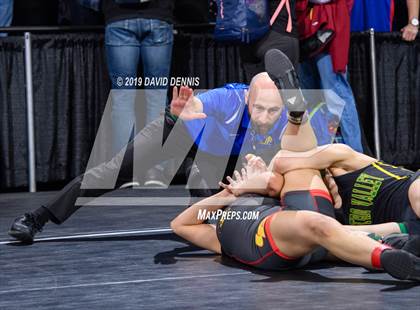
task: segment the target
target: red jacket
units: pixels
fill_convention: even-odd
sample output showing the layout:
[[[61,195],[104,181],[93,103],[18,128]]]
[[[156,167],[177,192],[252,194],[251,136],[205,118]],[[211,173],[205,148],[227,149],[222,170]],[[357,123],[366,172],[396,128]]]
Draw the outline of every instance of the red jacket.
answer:
[[[300,38],[304,39],[316,33],[321,28],[330,29],[335,31],[335,36],[330,43],[328,47],[328,52],[332,58],[333,67],[335,72],[345,72],[348,61],[348,57],[350,41],[350,23],[351,9],[353,5],[353,0],[333,0],[329,3],[325,4],[314,4],[308,3],[308,0],[297,0],[296,5],[296,10],[299,29]]]

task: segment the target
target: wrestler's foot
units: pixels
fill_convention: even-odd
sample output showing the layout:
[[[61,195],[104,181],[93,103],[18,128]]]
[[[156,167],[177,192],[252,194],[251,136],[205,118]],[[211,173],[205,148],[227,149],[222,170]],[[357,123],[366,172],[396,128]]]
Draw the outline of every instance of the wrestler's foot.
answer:
[[[288,110],[288,117],[290,122],[296,124],[302,124],[307,105],[300,88],[298,78],[295,70],[289,59],[284,53],[277,49],[269,49],[265,55],[265,69],[270,77],[281,91],[281,95],[284,103]]]
[[[384,270],[388,273],[395,278],[403,280],[420,281],[420,259],[412,254],[407,252],[403,250],[397,250],[392,249],[388,250],[384,250],[381,254],[381,264]]]
[[[33,214],[27,213],[15,219],[8,233],[11,236],[20,241],[27,243],[32,243],[34,238],[35,234],[42,231],[43,225],[39,223],[36,219]]]
[[[391,234],[386,236],[382,238],[382,243],[390,246],[395,249],[401,249],[406,251],[416,256],[420,257],[420,236],[418,235],[401,234],[403,233],[399,234]]]

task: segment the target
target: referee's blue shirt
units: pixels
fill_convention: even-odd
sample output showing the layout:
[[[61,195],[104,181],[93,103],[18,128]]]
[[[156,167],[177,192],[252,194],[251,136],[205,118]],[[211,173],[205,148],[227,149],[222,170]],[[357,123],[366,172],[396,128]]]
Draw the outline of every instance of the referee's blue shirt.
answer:
[[[281,115],[270,130],[264,135],[256,133],[252,126],[247,106],[245,100],[245,92],[249,87],[243,84],[228,84],[224,87],[215,89],[202,93],[196,96],[203,102],[203,111],[208,118],[188,121],[185,121],[185,125],[200,151],[212,154],[217,156],[244,155],[249,153],[260,154],[267,150],[274,148],[279,149],[281,135],[287,123],[287,112],[284,108]],[[322,114],[317,112],[311,119],[311,124],[317,137],[319,145],[331,143],[333,137],[328,129],[328,123],[326,119]]]

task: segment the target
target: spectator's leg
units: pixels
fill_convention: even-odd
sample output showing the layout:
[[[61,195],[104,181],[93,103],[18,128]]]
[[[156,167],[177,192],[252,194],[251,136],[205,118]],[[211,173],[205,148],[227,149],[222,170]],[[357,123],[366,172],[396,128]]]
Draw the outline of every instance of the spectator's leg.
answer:
[[[299,42],[298,38],[297,38],[279,33],[273,30],[270,30],[267,35],[260,40],[257,44],[256,49],[256,55],[261,61],[263,63],[266,52],[271,49],[277,49],[281,51],[288,57],[295,68],[297,68],[299,59]]]
[[[329,54],[322,54],[317,56],[316,63],[318,68],[321,81],[321,85],[323,89],[331,90],[335,92],[345,103],[344,109],[341,116],[340,125],[343,138],[345,143],[350,146],[355,150],[359,152],[363,152],[363,149],[361,141],[361,135],[359,119],[354,98],[351,87],[347,79],[346,73],[335,73],[333,69],[331,57]],[[326,102],[329,106],[330,103]],[[327,100],[329,96],[326,96]]]
[[[165,78],[169,78],[171,64],[173,41],[173,25],[161,20],[151,19],[139,19],[139,21],[142,33],[147,33],[141,43],[141,57],[143,65],[144,78],[154,79],[159,84],[152,86],[145,86],[146,90],[147,113],[146,118],[146,124],[161,116],[167,103],[167,95],[168,85],[163,82]]]
[[[291,36],[281,34],[271,29],[266,35],[259,40],[251,44],[242,45],[240,51],[247,82],[250,83],[252,77],[261,72],[265,72],[264,65],[264,57],[266,52],[270,49],[278,49],[287,55],[295,68],[297,68],[299,57],[299,40]]]
[[[108,67],[113,89],[111,93],[112,103],[112,110],[111,115],[113,131],[113,147],[114,153],[119,152],[127,143],[130,139],[135,122],[135,95],[136,97],[135,85],[130,78],[136,78],[140,52],[139,45],[135,32],[135,20],[122,20],[107,25],[105,35],[106,50]]]
[[[11,25],[13,14],[13,0],[0,0],[0,27],[8,27]],[[7,33],[0,33],[0,37],[4,37],[7,36]]]
[[[153,19],[138,19],[139,31],[143,34],[143,38],[141,42],[141,57],[143,65],[143,70],[144,80],[149,79],[153,84],[149,86],[145,85],[146,111],[146,124],[157,118],[161,117],[167,103],[167,94],[169,83],[169,77],[171,64],[173,41],[173,25],[161,20]],[[161,164],[150,170],[145,185],[153,187],[163,187],[170,183],[168,176],[173,174],[176,166],[180,164],[173,161],[169,161]]]
[[[303,90],[308,89],[320,89],[320,79],[318,70],[315,63],[312,59],[309,59],[299,64],[298,69],[298,76],[301,87]]]

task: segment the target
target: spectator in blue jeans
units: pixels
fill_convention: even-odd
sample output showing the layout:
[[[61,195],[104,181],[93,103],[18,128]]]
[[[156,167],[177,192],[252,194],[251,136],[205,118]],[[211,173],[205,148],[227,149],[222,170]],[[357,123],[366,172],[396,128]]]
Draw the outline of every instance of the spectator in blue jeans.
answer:
[[[137,73],[137,66],[141,58],[143,66],[143,84],[145,77],[169,77],[173,39],[172,32],[172,25],[160,20],[137,18],[112,22],[106,26],[105,40],[108,68],[112,83],[113,92],[112,103],[112,116],[114,139],[114,150],[119,151],[127,142],[134,124],[135,112],[135,91],[125,91],[129,89],[135,89]],[[147,106],[146,124],[159,117],[165,106],[167,91],[165,86],[148,87],[145,93]]]
[[[115,154],[128,143],[132,130],[135,126],[135,95],[137,71],[140,60],[143,67],[143,83],[145,78],[169,78],[173,41],[173,0],[157,0],[149,1],[139,4],[118,4],[113,0],[104,0],[102,4],[106,24],[105,37],[106,53],[109,73],[112,83],[112,111],[111,115],[113,127],[113,150]],[[146,87],[146,124],[158,118],[165,109],[167,94],[167,86],[161,84],[153,87]]]
[[[299,76],[302,88],[309,89],[324,89],[334,91],[345,103],[345,105],[340,118],[340,127],[342,136],[344,143],[350,146],[355,150],[359,152],[363,152],[358,114],[353,93],[347,78],[347,73],[338,73],[334,72],[330,54],[326,53],[322,53],[300,64],[299,72]],[[332,98],[326,94],[325,99],[326,99],[329,107],[335,106],[332,102],[328,102]]]
[[[105,41],[108,69],[112,84],[111,98],[112,102],[111,118],[112,124],[112,150],[115,155],[130,141],[135,129],[135,133],[141,129],[135,127],[136,116],[136,89],[139,85],[138,66],[141,60],[143,67],[142,86],[145,78],[169,78],[173,43],[173,18],[174,0],[144,0],[140,1],[126,0],[78,0],[79,5],[98,11],[102,8],[106,22]],[[166,104],[168,85],[146,86],[146,124],[159,117],[164,110]],[[168,181],[163,174],[164,166],[160,165],[149,171],[145,185],[165,186]]]
[[[358,114],[352,90],[347,78],[347,67],[350,42],[350,14],[353,4],[353,0],[319,1],[321,0],[297,0],[297,13],[300,38],[306,39],[312,36],[316,36],[319,31],[328,30],[333,31],[335,34],[332,40],[320,46],[316,53],[309,55],[302,55],[305,60],[301,65],[299,74],[302,88],[311,89],[323,89],[332,91],[345,102],[344,108],[341,115],[340,122],[340,126],[343,142],[359,152],[363,152],[361,140],[361,133]],[[335,106],[331,96],[325,91],[325,98],[329,107]]]
[[[13,14],[13,0],[0,0],[0,27],[8,27],[11,25]],[[0,37],[3,37],[8,35],[5,33],[0,33]]]

